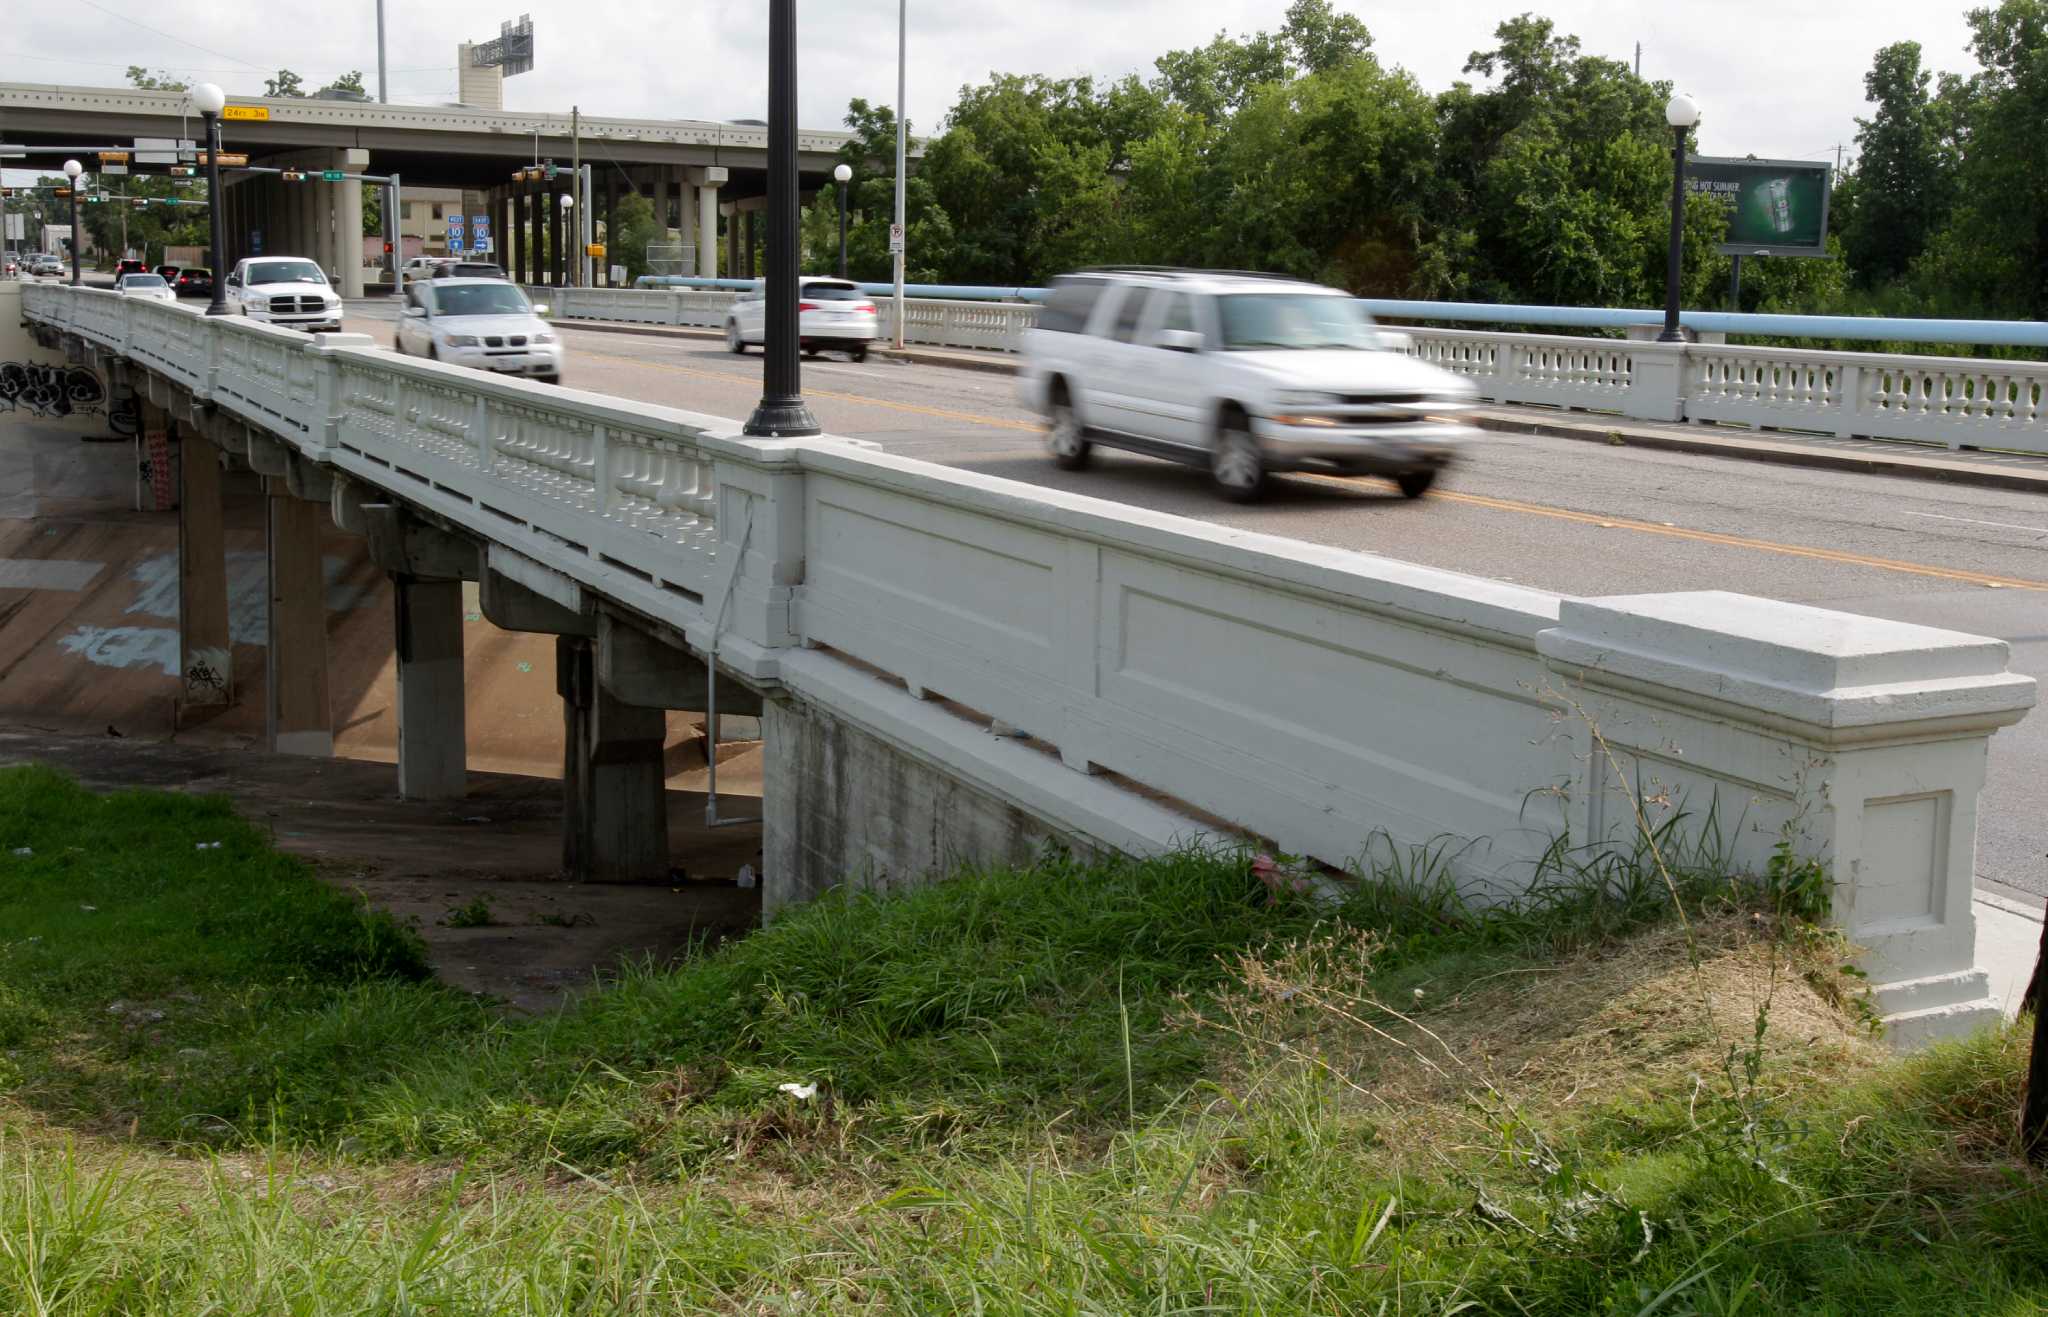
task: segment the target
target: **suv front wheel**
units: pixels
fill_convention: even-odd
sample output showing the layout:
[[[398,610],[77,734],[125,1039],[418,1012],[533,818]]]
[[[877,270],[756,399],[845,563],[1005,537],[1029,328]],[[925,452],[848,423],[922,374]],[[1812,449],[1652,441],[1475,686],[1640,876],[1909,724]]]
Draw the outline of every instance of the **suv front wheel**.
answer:
[[[1244,503],[1256,501],[1264,492],[1265,476],[1263,456],[1245,415],[1234,411],[1225,415],[1220,424],[1212,452],[1211,469],[1213,479],[1223,494],[1233,501]]]
[[[1088,465],[1092,449],[1072,403],[1066,385],[1062,382],[1054,386],[1049,409],[1049,423],[1047,446],[1057,466],[1063,469],[1078,470]]]

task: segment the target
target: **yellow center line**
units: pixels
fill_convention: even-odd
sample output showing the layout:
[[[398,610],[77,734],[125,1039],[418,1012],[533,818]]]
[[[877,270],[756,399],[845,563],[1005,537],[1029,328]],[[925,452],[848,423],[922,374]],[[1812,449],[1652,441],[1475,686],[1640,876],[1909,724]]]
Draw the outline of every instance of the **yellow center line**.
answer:
[[[1449,502],[1696,542],[1991,587],[2048,591],[2048,582],[1949,568],[1642,521],[1454,491],[1436,491],[1429,497]],[[1025,431],[1043,431],[1043,424],[1035,420],[1012,420],[838,392],[806,389],[806,395],[984,426]],[[748,383],[746,377],[673,364],[587,351],[582,354],[633,365],[654,366],[690,376],[727,383]],[[1296,476],[1351,489],[1360,488],[1356,480],[1296,472]]]

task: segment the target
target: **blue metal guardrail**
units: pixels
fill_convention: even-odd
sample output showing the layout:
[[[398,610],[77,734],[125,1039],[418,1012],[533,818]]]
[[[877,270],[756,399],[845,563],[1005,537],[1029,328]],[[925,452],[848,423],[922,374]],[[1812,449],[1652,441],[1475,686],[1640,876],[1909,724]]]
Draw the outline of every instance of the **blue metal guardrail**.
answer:
[[[1681,323],[1699,332],[1751,336],[1891,342],[1967,344],[2048,348],[2048,322],[2024,321],[1916,319],[1682,311]],[[1558,328],[1615,329],[1662,324],[1662,310],[1585,308],[1360,298],[1372,315],[1405,320],[1455,322]],[[1041,302],[1048,293],[1043,288],[936,285],[906,285],[906,296],[932,299]],[[644,275],[634,286],[738,291],[752,288],[755,281]],[[893,295],[893,284],[861,283],[861,290],[879,298]]]

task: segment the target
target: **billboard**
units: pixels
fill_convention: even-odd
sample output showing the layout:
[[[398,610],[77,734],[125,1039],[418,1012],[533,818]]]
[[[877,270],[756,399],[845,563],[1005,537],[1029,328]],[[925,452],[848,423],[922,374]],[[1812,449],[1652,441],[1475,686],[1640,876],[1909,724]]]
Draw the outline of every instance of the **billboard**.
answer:
[[[1726,255],[1825,257],[1832,174],[1829,164],[1806,161],[1762,160],[1751,158],[1697,157],[1686,161],[1687,192],[1723,196],[1731,202],[1728,234],[1717,250]]]

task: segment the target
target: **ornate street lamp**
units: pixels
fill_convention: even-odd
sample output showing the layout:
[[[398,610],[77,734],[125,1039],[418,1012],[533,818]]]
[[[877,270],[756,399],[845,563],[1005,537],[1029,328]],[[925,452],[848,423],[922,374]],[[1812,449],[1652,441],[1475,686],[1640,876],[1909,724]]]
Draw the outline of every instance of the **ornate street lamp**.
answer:
[[[763,395],[743,432],[757,437],[798,437],[819,434],[820,428],[802,399],[799,356],[798,279],[799,253],[799,186],[796,143],[797,93],[796,0],[769,0],[769,119],[767,165],[767,212],[768,216]]]
[[[1681,92],[1671,98],[1666,107],[1666,118],[1674,133],[1673,157],[1674,169],[1668,253],[1665,325],[1657,341],[1676,343],[1686,341],[1680,325],[1680,295],[1685,197],[1684,174],[1688,133],[1700,120],[1700,109],[1691,97]]]
[[[841,279],[848,278],[847,235],[848,209],[848,186],[853,171],[849,165],[840,162],[834,169],[833,176],[838,184],[839,214],[839,257],[838,274]]]
[[[65,162],[63,170],[70,184],[72,261],[72,286],[79,286],[82,282],[80,263],[82,256],[82,235],[80,227],[79,191],[80,185],[79,180],[84,168],[78,160],[72,159]]]
[[[222,147],[221,114],[226,102],[224,91],[217,84],[201,83],[190,89],[189,100],[205,123],[207,140],[208,199],[212,272],[210,299],[206,314],[212,316],[228,314],[225,292],[223,206],[219,162]]]

